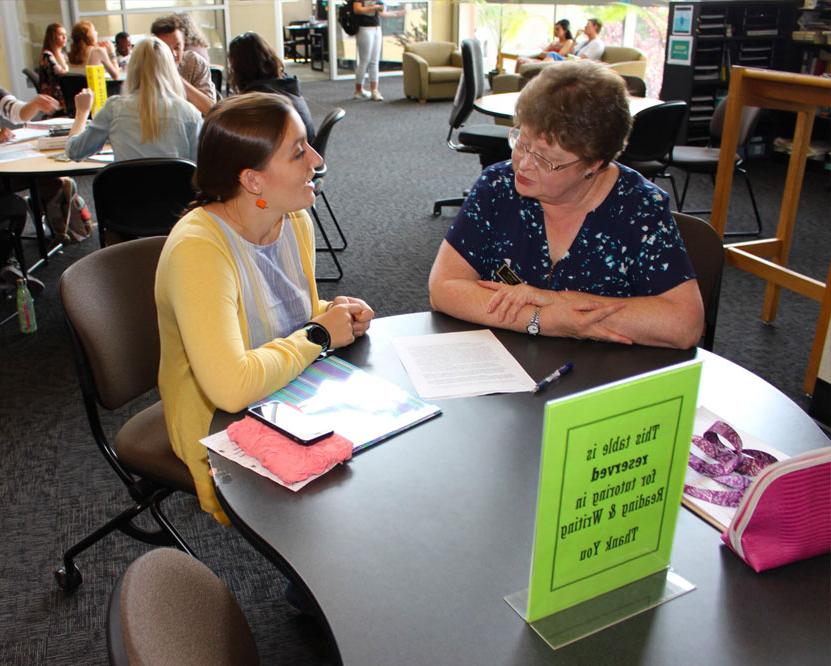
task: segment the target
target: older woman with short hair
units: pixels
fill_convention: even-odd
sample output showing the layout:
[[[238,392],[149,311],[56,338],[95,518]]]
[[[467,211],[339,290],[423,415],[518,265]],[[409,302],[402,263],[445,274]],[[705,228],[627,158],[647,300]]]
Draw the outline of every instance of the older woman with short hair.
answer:
[[[512,160],[488,167],[479,178],[440,247],[430,275],[430,299],[434,308],[465,320],[529,333],[682,348],[695,346],[703,329],[703,306],[695,276],[670,210],[668,195],[638,173],[613,161],[623,148],[632,124],[623,81],[615,73],[591,61],[576,61],[545,69],[521,92],[516,111],[517,126],[510,133]]]

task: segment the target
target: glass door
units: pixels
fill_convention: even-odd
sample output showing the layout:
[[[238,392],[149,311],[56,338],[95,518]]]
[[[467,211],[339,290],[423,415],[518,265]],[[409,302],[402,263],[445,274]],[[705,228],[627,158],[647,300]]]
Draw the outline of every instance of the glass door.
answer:
[[[385,3],[387,16],[380,19],[383,38],[379,68],[381,76],[401,74],[404,48],[407,43],[425,41],[429,40],[430,26],[430,2],[424,0],[413,2],[399,2],[399,0],[389,0]],[[356,37],[347,35],[337,22],[337,9],[344,4],[342,0],[329,3],[329,26],[336,26],[329,30],[329,62],[333,79],[346,79],[354,77],[357,57]]]

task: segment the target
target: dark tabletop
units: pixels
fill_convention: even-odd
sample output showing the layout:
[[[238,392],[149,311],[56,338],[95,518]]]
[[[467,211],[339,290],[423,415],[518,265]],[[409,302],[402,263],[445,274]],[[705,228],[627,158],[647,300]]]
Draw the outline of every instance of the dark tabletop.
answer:
[[[697,353],[549,338],[494,331],[514,356],[537,379],[571,359],[576,370],[542,395],[512,394],[439,401],[443,415],[363,452],[296,494],[212,453],[220,499],[237,528],[280,567],[301,581],[318,601],[345,664],[431,664],[666,663],[737,664],[774,663],[827,664],[831,642],[828,556],[757,574],[721,545],[718,532],[685,509],[680,512],[671,566],[698,587],[695,591],[555,652],[549,649],[502,598],[528,586],[544,404],[547,400],[694,357]],[[699,401],[736,426],[792,454],[829,444],[810,418],[788,398],[756,376],[715,355],[697,351],[705,361]],[[337,355],[367,370],[413,390],[391,344],[393,337],[478,328],[438,314],[421,313],[376,320],[367,336]],[[234,417],[218,413],[211,428],[214,433]]]

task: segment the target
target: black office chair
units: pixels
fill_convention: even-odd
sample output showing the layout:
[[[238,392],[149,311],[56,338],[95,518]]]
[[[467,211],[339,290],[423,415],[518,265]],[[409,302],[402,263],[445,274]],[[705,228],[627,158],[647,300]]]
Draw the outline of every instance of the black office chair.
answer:
[[[127,488],[132,505],[65,552],[62,565],[55,573],[58,585],[67,593],[78,587],[83,580],[73,558],[116,529],[131,537],[150,544],[174,546],[192,555],[191,550],[161,510],[160,503],[173,492],[180,491],[196,494],[188,467],[173,453],[167,433],[162,403],[158,401],[128,419],[119,429],[111,444],[101,422],[99,408],[112,412],[143,396],[157,386],[160,346],[154,290],[156,267],[166,238],[156,237],[126,242],[88,254],[67,268],[60,279],[59,290],[77,369],[83,402],[94,441],[109,465]],[[149,508],[158,529],[151,531],[133,524],[133,520]]]
[[[96,175],[93,182],[93,196],[95,203],[101,247],[120,241],[143,237],[167,235],[195,194],[192,184],[195,165],[187,160],[172,158],[147,158],[117,162],[107,166]]]
[[[58,80],[64,100],[67,116],[74,116],[75,112],[75,96],[85,88],[88,87],[86,75],[77,74],[66,74],[68,75],[58,76]],[[119,95],[123,84],[123,80],[106,79],[106,87],[108,97]]]
[[[720,291],[724,262],[724,250],[722,241],[717,232],[705,220],[678,212],[672,212],[697,277],[698,284],[704,306],[705,320],[705,331],[700,346],[712,352],[719,304]]]
[[[27,266],[21,240],[22,235],[27,219],[29,208],[25,200],[13,193],[0,193],[0,238],[10,245],[20,270],[21,274],[24,278],[28,277]],[[2,262],[7,258],[0,255],[0,268],[2,268]]]
[[[35,90],[38,93],[40,89],[39,77],[32,69],[28,68],[23,68],[22,72],[29,83]]]
[[[287,27],[284,27],[284,37],[283,41],[284,49],[284,53],[283,57],[285,61],[290,59],[296,62],[301,56],[298,50],[298,41],[294,37]]]
[[[304,64],[309,62],[310,27],[309,20],[300,20],[289,21],[289,26],[301,26],[291,30],[286,30],[291,36],[288,40],[294,43],[294,48],[293,52],[294,56],[292,59],[296,62],[300,59]],[[303,53],[301,54],[299,49],[302,45]]]
[[[634,116],[632,129],[624,151],[617,159],[617,161],[639,172],[645,177],[653,181],[657,178],[666,178],[670,180],[676,201],[679,200],[674,177],[667,170],[670,156],[680,128],[688,109],[687,103],[683,101],[670,101],[642,110]]]
[[[328,58],[328,27],[324,26],[310,29],[310,39],[309,47],[310,51],[310,68],[313,70],[323,72]]]
[[[134,561],[119,578],[111,594],[107,618],[107,643],[110,663],[114,666],[128,666],[132,664],[176,664],[182,666],[247,666],[259,663],[255,642],[250,628],[236,600],[225,584],[206,566],[192,557],[173,549],[162,548],[147,552]]]
[[[336,228],[341,243],[338,247],[332,244],[319,216],[316,205],[312,206],[311,211],[326,246],[325,248],[317,248],[317,252],[328,252],[332,258],[337,272],[337,276],[329,276],[317,277],[317,282],[337,282],[343,277],[343,271],[336,253],[345,250],[347,246],[347,240],[327,198],[323,188],[325,177],[328,171],[326,163],[317,171],[314,178],[315,186],[315,195],[321,197]],[[346,113],[343,108],[336,108],[329,112],[319,127],[311,146],[324,158],[332,128],[345,117]]]
[[[631,96],[640,97],[646,97],[646,82],[641,78],[636,76],[626,75],[621,75],[626,85],[627,90]]]
[[[458,152],[478,154],[482,168],[510,158],[511,152],[508,142],[509,127],[495,124],[464,125],[472,112],[474,100],[482,96],[485,91],[482,50],[477,39],[465,39],[461,45],[463,72],[457,89],[450,116],[450,128],[447,138],[447,146]],[[438,217],[443,207],[461,206],[465,200],[465,196],[436,200],[433,206],[433,216]],[[453,140],[453,132],[458,129],[457,140]]]
[[[216,90],[217,96],[217,100],[221,99],[222,95],[223,77],[223,69],[217,66],[211,65],[210,68],[210,76],[213,84]]]
[[[691,173],[709,174],[714,184],[717,170],[720,152],[719,146],[722,134],[727,101],[726,96],[717,105],[710,122],[710,141],[707,146],[674,146],[669,165],[684,170],[686,174],[682,194],[678,203],[679,211],[698,214],[709,214],[712,209],[692,210],[684,210]],[[762,221],[750,180],[741,155],[737,153],[734,158],[734,169],[744,177],[756,221],[756,230],[738,230],[725,232],[724,236],[741,236],[745,235],[760,236],[762,232]],[[742,114],[738,142],[737,144],[741,150],[746,148],[748,140],[752,136],[761,114],[761,108],[745,106],[742,110]]]

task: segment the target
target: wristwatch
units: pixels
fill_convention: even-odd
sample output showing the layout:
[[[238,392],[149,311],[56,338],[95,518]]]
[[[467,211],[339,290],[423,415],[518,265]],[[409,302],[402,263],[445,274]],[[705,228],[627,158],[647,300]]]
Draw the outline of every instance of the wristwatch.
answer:
[[[314,322],[309,322],[304,327],[308,340],[313,343],[321,346],[321,353],[324,354],[328,351],[331,345],[331,338],[329,333],[326,328],[319,324]]]
[[[533,336],[537,336],[540,332],[540,317],[541,307],[537,306],[535,309],[526,328],[527,333]]]

